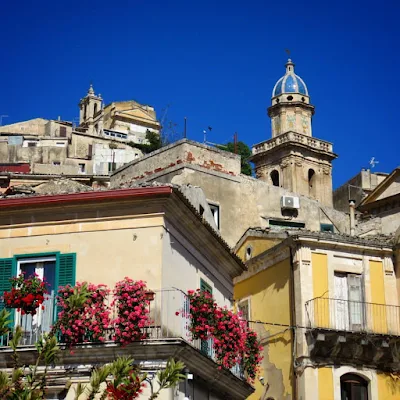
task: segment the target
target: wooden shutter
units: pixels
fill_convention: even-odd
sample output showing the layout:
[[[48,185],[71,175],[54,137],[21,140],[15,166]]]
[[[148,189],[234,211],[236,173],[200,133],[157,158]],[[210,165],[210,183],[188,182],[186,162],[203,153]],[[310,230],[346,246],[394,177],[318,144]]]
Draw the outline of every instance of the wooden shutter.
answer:
[[[65,286],[69,284],[75,285],[76,263],[76,253],[71,253],[69,254],[60,254],[59,258],[58,279],[58,286]]]
[[[363,325],[364,315],[364,307],[362,291],[362,284],[361,275],[348,274],[347,279],[348,286],[349,308],[350,319],[351,329],[357,330],[362,329]]]
[[[58,258],[57,268],[56,285],[56,295],[60,286],[65,286],[69,284],[71,285],[75,285],[76,273],[76,253],[71,253],[67,254],[60,254]],[[55,307],[53,315],[54,322],[57,320],[58,314],[61,311],[59,306],[57,308],[57,302],[55,302],[54,307]]]
[[[13,258],[4,258],[0,260],[0,293],[2,297],[5,291],[10,291],[12,286],[9,279],[14,275],[15,275],[14,260]],[[10,310],[11,314],[10,319],[12,320],[11,327],[14,323],[14,315],[15,313],[13,309]],[[5,308],[5,305],[3,299],[0,303],[0,311]]]

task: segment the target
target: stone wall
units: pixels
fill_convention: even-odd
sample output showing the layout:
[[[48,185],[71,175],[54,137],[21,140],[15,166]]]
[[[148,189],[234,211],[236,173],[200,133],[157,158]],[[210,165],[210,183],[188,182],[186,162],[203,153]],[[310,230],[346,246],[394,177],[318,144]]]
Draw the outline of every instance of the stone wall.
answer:
[[[296,196],[296,194],[257,179],[240,174],[240,158],[233,154],[218,150],[193,142],[183,140],[131,163],[117,170],[111,177],[111,187],[122,187],[137,183],[152,182],[171,183],[179,185],[190,185],[202,188],[208,202],[219,206],[220,216],[220,231],[222,236],[231,246],[235,245],[245,231],[250,227],[269,227],[271,219],[283,224],[294,222],[304,223],[306,229],[319,232],[322,224],[333,224],[336,232],[348,233],[349,227],[348,216],[330,207],[323,206],[317,201],[304,196],[300,196],[300,210],[288,213],[281,208],[281,199],[283,195]]]
[[[180,168],[187,165],[197,165],[207,170],[219,172],[232,176],[238,176],[240,173],[240,156],[192,141],[184,139],[162,148],[138,160],[136,160],[120,168],[113,174],[112,183],[114,187],[129,181],[150,180],[160,172],[168,172],[173,168]]]

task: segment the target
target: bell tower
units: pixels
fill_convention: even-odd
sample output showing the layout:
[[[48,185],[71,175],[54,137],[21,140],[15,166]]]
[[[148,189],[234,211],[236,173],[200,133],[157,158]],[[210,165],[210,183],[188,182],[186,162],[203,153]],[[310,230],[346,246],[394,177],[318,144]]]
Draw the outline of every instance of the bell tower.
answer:
[[[93,135],[98,135],[102,133],[103,129],[103,101],[101,95],[96,95],[93,88],[91,83],[86,96],[80,100],[79,105],[80,112],[79,121],[79,126],[87,129],[87,133]]]
[[[312,118],[315,111],[314,107],[310,102],[309,92],[305,83],[295,72],[295,65],[290,58],[285,65],[286,69],[285,75],[276,82],[272,92],[271,105],[268,109],[268,115],[271,119],[271,126],[272,138],[253,146],[251,160],[255,165],[255,170],[257,178],[268,182],[272,185],[282,187],[296,194],[313,198],[328,206],[332,206],[332,160],[338,156],[333,153],[333,144],[328,142],[312,137]]]

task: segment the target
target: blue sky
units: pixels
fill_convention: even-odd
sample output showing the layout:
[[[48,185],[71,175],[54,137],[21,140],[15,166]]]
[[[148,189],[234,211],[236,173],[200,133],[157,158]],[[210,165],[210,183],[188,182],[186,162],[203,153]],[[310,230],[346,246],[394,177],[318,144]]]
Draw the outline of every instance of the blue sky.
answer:
[[[398,30],[399,2],[345,1],[326,2],[320,1],[152,1],[136,0],[112,2],[108,1],[24,1],[6,2],[1,6],[0,45],[1,56],[0,115],[7,115],[2,124],[38,117],[71,120],[78,116],[78,102],[85,94],[91,81],[96,91],[101,93],[106,102],[132,99],[155,106],[159,118],[163,117],[165,106],[170,105],[165,120],[177,123],[177,131],[182,133],[184,116],[188,117],[188,138],[203,141],[203,129],[211,125],[213,129],[207,140],[218,143],[232,140],[234,132],[238,132],[239,139],[251,145],[271,138],[270,122],[266,113],[275,81],[284,74],[287,47],[291,50],[297,73],[306,81],[316,112],[313,121],[313,135],[334,143],[334,151],[340,156],[334,163],[334,187],[338,186],[357,173],[374,156],[380,163],[375,167],[376,171],[389,172],[399,164],[399,112],[397,103],[400,87],[398,72],[400,58],[398,44],[400,37]]]

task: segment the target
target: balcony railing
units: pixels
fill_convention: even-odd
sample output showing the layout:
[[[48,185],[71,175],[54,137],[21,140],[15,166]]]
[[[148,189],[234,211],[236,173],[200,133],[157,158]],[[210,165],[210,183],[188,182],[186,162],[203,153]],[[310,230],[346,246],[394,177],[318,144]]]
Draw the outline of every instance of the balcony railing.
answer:
[[[280,145],[284,143],[293,142],[303,144],[322,151],[329,152],[333,152],[333,147],[331,143],[315,138],[302,134],[290,131],[279,135],[273,138],[263,142],[257,144],[253,146],[252,150],[252,154],[255,155],[267,151]]]
[[[149,340],[166,339],[182,339],[191,346],[197,349],[206,356],[215,361],[215,352],[213,348],[213,341],[192,340],[192,336],[190,330],[190,304],[188,296],[183,292],[177,289],[164,289],[155,292],[154,300],[149,303],[149,312],[151,323],[144,329]],[[15,312],[15,326],[20,325],[23,331],[22,345],[33,345],[43,333],[49,332],[54,321],[55,299],[52,297],[45,302],[45,310],[38,309],[38,314],[33,317],[29,315],[22,316],[20,313]],[[230,370],[238,378],[243,379],[243,372],[241,367],[238,365]],[[10,334],[0,338],[0,346],[5,346],[9,344]],[[113,326],[109,331],[107,335],[111,342],[113,335]],[[112,313],[115,317],[115,309]]]
[[[345,300],[330,298],[316,298],[306,302],[306,315],[308,319],[308,328],[315,328],[340,331],[361,332],[388,335],[400,336],[400,306],[389,305]]]

